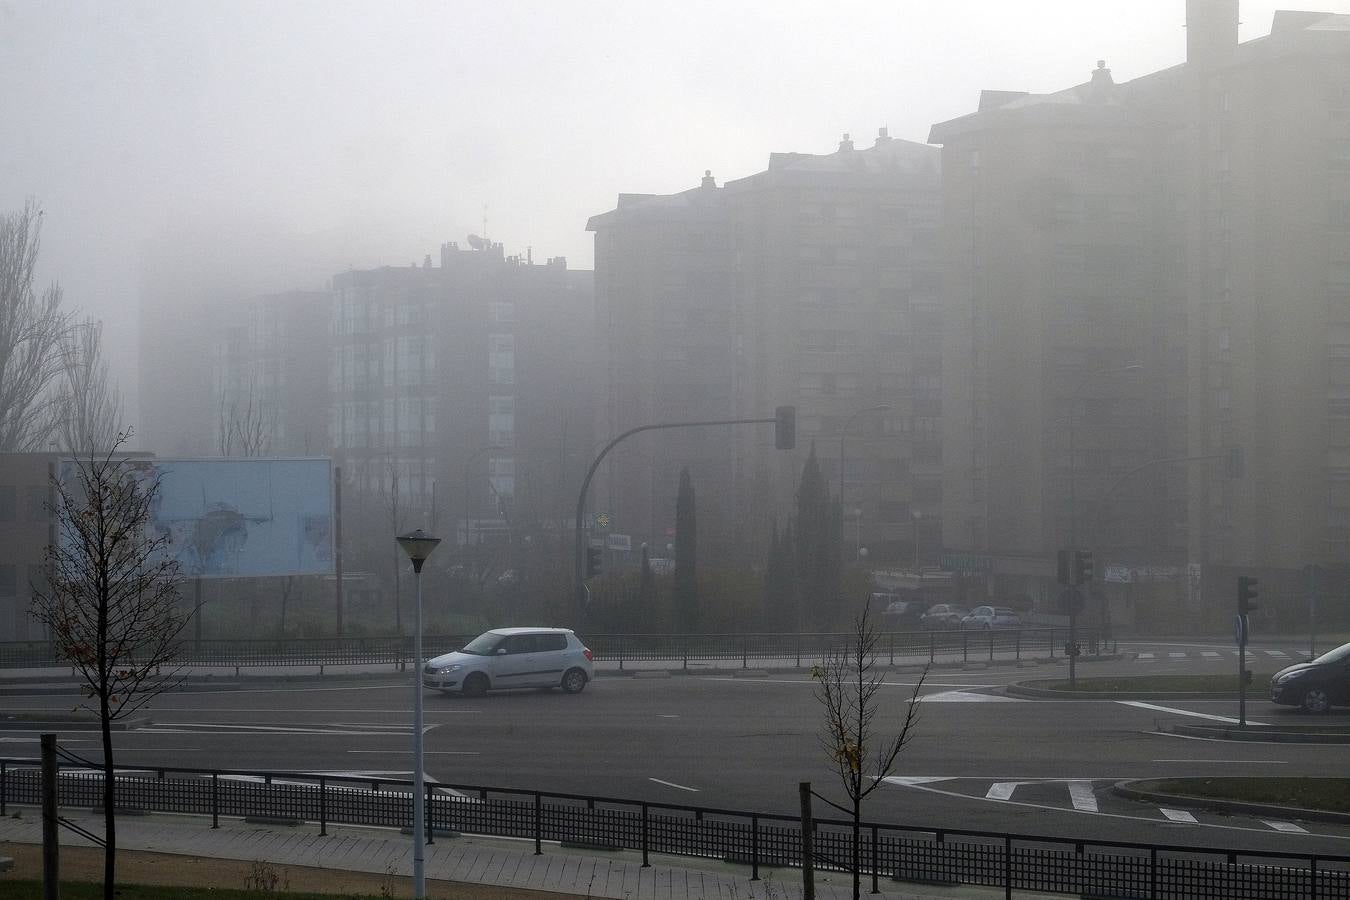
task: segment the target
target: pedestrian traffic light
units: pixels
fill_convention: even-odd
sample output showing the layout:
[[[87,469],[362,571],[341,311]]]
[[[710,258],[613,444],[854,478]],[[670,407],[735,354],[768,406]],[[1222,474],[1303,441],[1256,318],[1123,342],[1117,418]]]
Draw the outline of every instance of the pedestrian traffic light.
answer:
[[[1259,595],[1255,588],[1258,583],[1258,579],[1241,575],[1238,579],[1238,610],[1240,615],[1247,616],[1251,610],[1256,609],[1258,605],[1254,602]]]
[[[602,550],[598,548],[588,548],[586,552],[586,578],[591,579],[601,574],[602,566]]]
[[[1075,550],[1074,555],[1073,574],[1074,578],[1073,585],[1089,584],[1093,581],[1094,573],[1093,552],[1086,550]]]
[[[781,450],[790,450],[795,448],[795,425],[796,409],[794,405],[777,406],[775,413],[775,448]]]

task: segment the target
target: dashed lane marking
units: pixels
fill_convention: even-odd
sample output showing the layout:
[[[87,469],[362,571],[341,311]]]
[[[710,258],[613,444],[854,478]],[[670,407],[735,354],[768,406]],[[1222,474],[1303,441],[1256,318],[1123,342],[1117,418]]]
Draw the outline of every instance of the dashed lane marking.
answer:
[[[1201,656],[1207,658],[1221,658],[1222,654],[1217,651],[1201,651]]]
[[[1304,828],[1294,823],[1279,821],[1262,820],[1264,824],[1277,831],[1288,833],[1295,833],[1304,834],[1308,833]]]
[[[1168,819],[1175,822],[1194,824],[1198,824],[1198,821],[1192,813],[1182,810],[1178,810],[1166,808],[1160,808],[1160,812]]]
[[[1169,652],[1167,657],[1174,659],[1184,659],[1189,657],[1189,654],[1185,652]]]

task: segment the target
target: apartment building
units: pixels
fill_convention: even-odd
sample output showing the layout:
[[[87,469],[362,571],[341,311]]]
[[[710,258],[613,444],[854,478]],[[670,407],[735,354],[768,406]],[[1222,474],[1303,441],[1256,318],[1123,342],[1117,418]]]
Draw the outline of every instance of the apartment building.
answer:
[[[940,191],[937,150],[891,137],[882,129],[872,147],[857,150],[847,134],[832,154],[774,153],[765,171],[718,186],[709,172],[697,188],[671,195],[620,195],[617,208],[592,218],[587,227],[596,233],[596,321],[606,361],[597,406],[597,432],[610,435],[647,422],[767,417],[782,403],[798,406],[798,448],[793,454],[776,451],[767,425],[662,431],[640,438],[598,478],[596,505],[615,516],[616,526],[662,546],[672,525],[678,469],[690,466],[700,498],[700,527],[710,556],[739,559],[761,552],[774,518],[785,523],[800,466],[813,446],[835,495],[843,494],[845,541],[856,556],[875,562],[912,564],[919,556],[935,562],[941,548],[940,317],[936,238]]]
[[[345,272],[333,278],[332,352],[329,387],[330,440],[346,480],[359,494],[384,496],[392,506],[464,544],[509,536],[513,529],[556,529],[566,516],[568,487],[579,483],[579,461],[591,443],[590,394],[591,272],[569,269],[561,257],[537,265],[528,257],[505,256],[501,246],[474,238],[470,250],[448,243],[441,248],[439,263]]]
[[[1310,562],[1338,562],[1350,540],[1350,395],[1346,311],[1350,291],[1347,190],[1350,185],[1350,16],[1277,12],[1269,36],[1239,44],[1237,1],[1186,3],[1188,58],[1183,65],[1117,84],[1102,60],[1084,83],[1049,94],[986,90],[975,113],[933,126],[930,142],[942,145],[943,193],[945,528],[949,547],[995,575],[996,590],[1052,591],[1054,549],[1075,545],[1094,549],[1110,610],[1129,618],[1135,600],[1186,609],[1201,617],[1228,605],[1232,567],[1293,569]]]

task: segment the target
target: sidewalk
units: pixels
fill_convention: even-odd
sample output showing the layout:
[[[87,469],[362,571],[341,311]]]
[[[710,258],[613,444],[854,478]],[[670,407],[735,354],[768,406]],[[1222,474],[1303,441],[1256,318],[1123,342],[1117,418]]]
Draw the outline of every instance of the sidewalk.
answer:
[[[709,860],[655,859],[650,867],[642,868],[640,856],[631,852],[579,855],[547,842],[537,857],[530,841],[463,836],[440,839],[425,849],[425,872],[429,879],[538,890],[623,900],[701,900],[706,897],[733,900],[796,900],[802,895],[800,870],[761,868],[761,881],[751,881],[749,868]],[[185,816],[118,817],[118,849],[251,861],[261,860],[278,867],[313,867],[383,874],[411,875],[411,839],[381,828],[330,827],[328,836],[321,836],[312,824],[297,828],[252,824],[238,820],[223,820],[219,829],[210,829],[208,819]],[[1004,896],[1002,888],[904,885],[884,879],[879,882],[881,900],[937,900]],[[6,843],[41,844],[40,812],[26,807],[21,818],[0,818],[0,856]],[[822,900],[843,900],[851,895],[851,878],[843,872],[816,873],[816,896]],[[102,832],[102,818],[85,811],[66,810],[64,816],[97,835]],[[87,840],[64,828],[59,836],[63,845],[91,846]],[[1050,896],[1017,891],[1018,898]],[[870,890],[870,879],[864,879],[863,890]]]

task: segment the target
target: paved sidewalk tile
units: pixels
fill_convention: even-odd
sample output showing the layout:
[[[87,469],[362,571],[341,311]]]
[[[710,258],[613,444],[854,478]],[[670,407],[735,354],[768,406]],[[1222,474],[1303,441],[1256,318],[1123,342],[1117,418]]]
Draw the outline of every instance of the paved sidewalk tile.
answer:
[[[626,900],[703,900],[710,897],[731,900],[798,900],[802,894],[798,870],[763,871],[764,880],[752,881],[749,874],[658,864],[643,869],[639,861],[569,853],[546,843],[543,855],[533,855],[533,842],[471,837],[439,840],[425,849],[426,874],[429,879],[464,881]],[[273,865],[338,867],[377,874],[411,875],[412,856],[408,838],[386,830],[334,827],[326,837],[317,832],[223,820],[220,829],[211,829],[207,820],[183,816],[122,817],[118,822],[119,848],[245,860],[265,860]],[[0,819],[0,843],[36,844],[42,842],[39,811],[25,808],[20,816]],[[929,900],[933,898],[1001,896],[1003,892],[968,887],[913,893],[883,881],[879,900]],[[820,900],[840,900],[851,895],[849,876],[837,873],[819,873],[815,893]],[[64,810],[64,816],[96,834],[102,831],[102,818],[84,811]],[[62,831],[62,844],[88,846],[90,842],[72,832]]]

